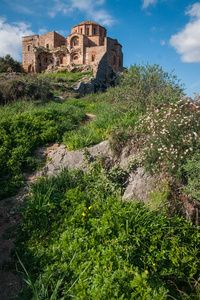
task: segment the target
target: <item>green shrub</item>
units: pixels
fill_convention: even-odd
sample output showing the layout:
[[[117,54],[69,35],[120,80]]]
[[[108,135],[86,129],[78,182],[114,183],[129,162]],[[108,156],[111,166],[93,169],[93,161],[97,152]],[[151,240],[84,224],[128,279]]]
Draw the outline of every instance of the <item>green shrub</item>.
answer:
[[[0,57],[0,73],[3,73],[8,72],[8,69],[11,68],[11,71],[16,72],[23,72],[23,69],[20,63],[16,61],[8,54],[4,57]]]
[[[147,107],[151,107],[152,105],[157,107],[165,103],[174,102],[178,101],[183,93],[183,86],[179,82],[176,76],[163,71],[163,70],[160,66],[155,64],[151,66],[147,63],[146,65],[132,65],[129,69],[124,71],[121,75],[120,87],[114,88],[110,88],[107,92],[105,98],[112,102],[120,104],[125,103],[127,109],[136,109],[141,112],[145,112]]]
[[[39,78],[38,79],[36,75],[28,75],[24,76],[21,76],[11,80],[2,81],[0,85],[0,104],[4,105],[9,103],[18,101],[24,99],[27,101],[30,101],[34,100],[44,102],[50,101],[53,98],[52,87],[49,80],[46,78]]]
[[[185,172],[185,177],[187,181],[187,185],[183,187],[183,192],[188,194],[188,195],[191,199],[196,200],[200,202],[200,153],[198,149],[198,152],[194,153],[194,155],[189,159],[187,159],[187,162],[179,168],[181,173]]]

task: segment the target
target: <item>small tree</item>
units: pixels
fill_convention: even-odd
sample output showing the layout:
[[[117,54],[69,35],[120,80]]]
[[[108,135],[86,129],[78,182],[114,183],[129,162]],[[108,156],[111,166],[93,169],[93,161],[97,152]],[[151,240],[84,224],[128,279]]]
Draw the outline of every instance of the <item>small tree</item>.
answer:
[[[163,71],[162,67],[156,64],[152,66],[147,63],[146,65],[133,65],[121,75],[120,90],[119,96],[124,99],[125,102],[130,105],[141,105],[144,109],[152,105],[158,106],[164,103],[175,102],[180,99],[183,94],[183,85],[179,84],[179,81],[175,75]]]
[[[12,71],[17,72],[22,72],[23,70],[23,69],[20,63],[16,61],[8,54],[4,57],[0,57],[0,73],[3,73],[10,71],[8,72]]]

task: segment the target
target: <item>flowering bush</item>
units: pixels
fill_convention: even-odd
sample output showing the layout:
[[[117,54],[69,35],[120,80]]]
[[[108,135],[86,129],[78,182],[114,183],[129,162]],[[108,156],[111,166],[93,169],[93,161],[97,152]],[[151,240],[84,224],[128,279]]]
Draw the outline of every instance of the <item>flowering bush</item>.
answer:
[[[159,109],[149,109],[145,115],[141,117],[136,128],[139,132],[139,136],[145,133],[146,137],[141,145],[142,151],[141,159],[147,169],[153,171],[153,172],[158,171],[165,173],[167,175],[178,175],[177,170],[180,165],[185,163],[187,158],[191,157],[198,147],[199,143],[199,136],[200,130],[199,128],[200,112],[196,106],[188,100],[183,99],[175,103],[168,105],[164,105]]]

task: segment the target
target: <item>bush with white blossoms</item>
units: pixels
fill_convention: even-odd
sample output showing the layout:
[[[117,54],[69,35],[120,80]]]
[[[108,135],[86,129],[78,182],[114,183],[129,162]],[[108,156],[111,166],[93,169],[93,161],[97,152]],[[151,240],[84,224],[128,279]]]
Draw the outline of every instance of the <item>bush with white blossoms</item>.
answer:
[[[141,146],[142,152],[141,158],[142,162],[148,170],[155,172],[163,172],[166,176],[177,175],[177,171],[179,166],[185,163],[188,158],[192,156],[194,152],[198,149],[200,129],[199,125],[200,119],[200,111],[197,105],[186,99],[181,99],[180,101],[166,105],[165,105],[158,109],[149,109],[145,115],[140,118],[137,124],[137,129],[140,134],[145,134],[146,138]]]

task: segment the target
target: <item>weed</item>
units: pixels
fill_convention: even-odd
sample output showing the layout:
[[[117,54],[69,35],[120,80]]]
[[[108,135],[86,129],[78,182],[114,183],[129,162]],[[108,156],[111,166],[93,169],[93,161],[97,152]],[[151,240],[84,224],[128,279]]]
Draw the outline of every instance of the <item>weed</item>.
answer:
[[[198,293],[199,259],[199,233],[197,228],[183,218],[176,216],[170,217],[166,215],[165,208],[152,209],[139,202],[122,202],[120,196],[122,185],[125,179],[124,174],[120,169],[109,171],[103,168],[99,162],[90,162],[90,166],[87,172],[65,170],[58,176],[40,180],[32,186],[32,192],[24,208],[23,222],[20,228],[16,249],[20,256],[27,271],[32,284],[38,293],[41,289],[41,284],[37,284],[38,280],[47,288],[50,296],[59,284],[59,288],[56,292],[56,299],[68,299],[69,296],[84,299],[163,299],[170,297],[180,300],[183,294],[189,299]],[[164,188],[162,198],[167,196],[165,186]]]

